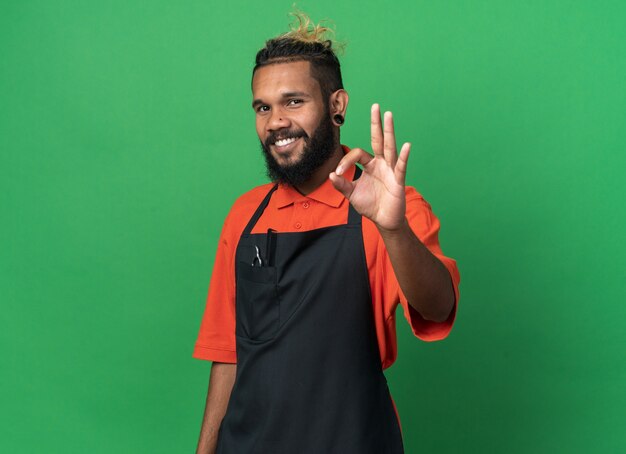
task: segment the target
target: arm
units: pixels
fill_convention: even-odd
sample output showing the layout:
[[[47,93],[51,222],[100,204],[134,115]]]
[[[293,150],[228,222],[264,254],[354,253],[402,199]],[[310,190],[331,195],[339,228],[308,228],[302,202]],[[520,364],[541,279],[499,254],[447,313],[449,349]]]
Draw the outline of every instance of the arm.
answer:
[[[399,230],[389,231],[379,229],[400,287],[410,305],[421,314],[423,318],[437,322],[442,322],[446,320],[453,309],[455,298],[449,272],[440,260],[435,257],[417,237],[405,219]]]
[[[454,292],[449,273],[443,264],[424,246],[411,229],[406,218],[405,179],[410,147],[406,142],[397,154],[393,121],[391,111],[384,114],[384,129],[381,122],[379,105],[373,104],[371,114],[371,142],[374,156],[358,148],[353,149],[343,157],[336,170],[329,177],[335,188],[345,196],[359,213],[373,221],[377,227],[384,242],[400,287],[410,305],[418,311],[425,319],[435,321],[445,321],[454,306]],[[346,169],[357,163],[363,165],[363,173],[358,180],[351,182],[341,176]]]
[[[214,454],[216,447],[218,431],[226,410],[235,379],[237,364],[213,362],[211,370],[204,415],[196,454]]]

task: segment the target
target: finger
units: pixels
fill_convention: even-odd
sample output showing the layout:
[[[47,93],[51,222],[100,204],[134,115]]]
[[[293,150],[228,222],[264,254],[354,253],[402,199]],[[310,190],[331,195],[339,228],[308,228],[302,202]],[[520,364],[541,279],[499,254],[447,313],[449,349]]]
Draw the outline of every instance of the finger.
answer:
[[[383,156],[383,135],[380,114],[380,108],[379,104],[373,104],[371,110],[371,142],[372,150],[376,156]]]
[[[362,149],[358,148],[354,148],[343,157],[339,163],[335,171],[337,175],[342,175],[349,167],[358,163],[365,167],[373,158],[374,160],[373,156]]]
[[[383,152],[385,160],[393,169],[397,160],[397,152],[396,148],[394,126],[393,121],[393,117],[391,112],[385,112],[384,117],[384,134],[383,139],[384,143]]]
[[[334,172],[329,174],[329,178],[335,189],[342,193],[345,197],[349,200],[354,188],[355,183],[347,180],[343,177],[339,176]]]
[[[394,174],[396,181],[400,184],[405,185],[406,178],[406,174],[411,145],[410,143],[405,143],[402,147],[394,170]]]

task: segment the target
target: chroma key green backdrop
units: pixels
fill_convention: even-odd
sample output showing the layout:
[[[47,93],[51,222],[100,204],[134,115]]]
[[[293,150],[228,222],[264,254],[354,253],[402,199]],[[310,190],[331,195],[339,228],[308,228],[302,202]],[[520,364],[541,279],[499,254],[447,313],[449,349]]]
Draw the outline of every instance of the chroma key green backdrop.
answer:
[[[223,218],[237,195],[267,180],[254,128],[250,83],[253,58],[265,39],[286,30],[291,2],[137,1],[4,1],[0,7],[0,451],[4,453],[189,453],[195,449],[211,364],[191,359]],[[424,343],[413,338],[399,310],[399,360],[386,374],[401,417],[407,453],[612,453],[626,450],[626,337],[624,205],[626,98],[626,7],[624,1],[412,1],[382,2],[307,0],[297,4],[316,20],[331,18],[347,48],[342,60],[345,84],[351,98],[342,142],[350,146],[369,147],[369,108],[373,101],[394,112],[399,140],[413,142],[408,179],[432,205],[442,224],[440,239],[445,252],[458,260],[462,278],[458,319],[451,336],[441,343]]]

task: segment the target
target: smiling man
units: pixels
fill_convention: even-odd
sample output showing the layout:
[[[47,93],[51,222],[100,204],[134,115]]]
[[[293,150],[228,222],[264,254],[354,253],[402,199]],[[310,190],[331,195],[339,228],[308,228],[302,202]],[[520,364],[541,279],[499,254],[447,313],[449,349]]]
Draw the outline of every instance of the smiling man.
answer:
[[[416,337],[429,342],[447,337],[457,310],[459,276],[455,261],[443,255],[438,240],[439,223],[421,194],[404,183],[411,144],[405,143],[398,154],[391,112],[381,115],[377,103],[371,109],[371,152],[340,145],[340,128],[344,125],[349,97],[343,87],[340,65],[324,27],[314,26],[301,14],[297,25],[288,33],[268,41],[258,53],[251,83],[257,131],[271,183],[249,190],[235,202],[224,223],[194,357],[213,362],[197,453],[291,453],[394,454],[404,452],[399,422],[383,372],[396,358],[395,308],[400,304]]]
[[[310,181],[317,172],[322,179],[328,176],[317,171],[326,164],[330,164],[329,159],[337,150],[336,141],[338,137],[334,130],[332,121],[325,113],[328,109],[328,99],[322,95],[322,90],[318,81],[310,75],[310,61],[295,61],[288,64],[270,64],[258,69],[253,80],[253,90],[255,98],[252,105],[257,115],[257,133],[261,141],[270,179],[274,181],[286,183],[301,189],[305,193],[318,187],[322,180]],[[334,101],[339,111],[347,107],[347,93],[342,90],[336,93]],[[271,110],[270,103],[286,106],[291,115],[278,117]],[[309,77],[303,78],[303,73]],[[298,90],[293,91],[290,87]]]

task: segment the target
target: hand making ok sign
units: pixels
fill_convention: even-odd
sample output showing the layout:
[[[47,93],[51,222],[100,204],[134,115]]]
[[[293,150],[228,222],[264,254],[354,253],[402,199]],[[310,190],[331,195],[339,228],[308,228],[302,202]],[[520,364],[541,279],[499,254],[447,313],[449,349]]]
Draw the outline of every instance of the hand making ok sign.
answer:
[[[331,173],[329,177],[334,187],[344,195],[359,213],[373,221],[379,229],[390,231],[399,229],[405,221],[405,181],[407,165],[411,143],[404,143],[398,156],[396,146],[392,112],[384,112],[384,126],[381,125],[380,108],[378,104],[373,104],[371,111],[371,144],[374,156],[360,148],[354,148],[342,158],[337,167],[336,171]],[[363,174],[355,181],[348,181],[341,175],[352,165],[358,163],[363,166]]]

